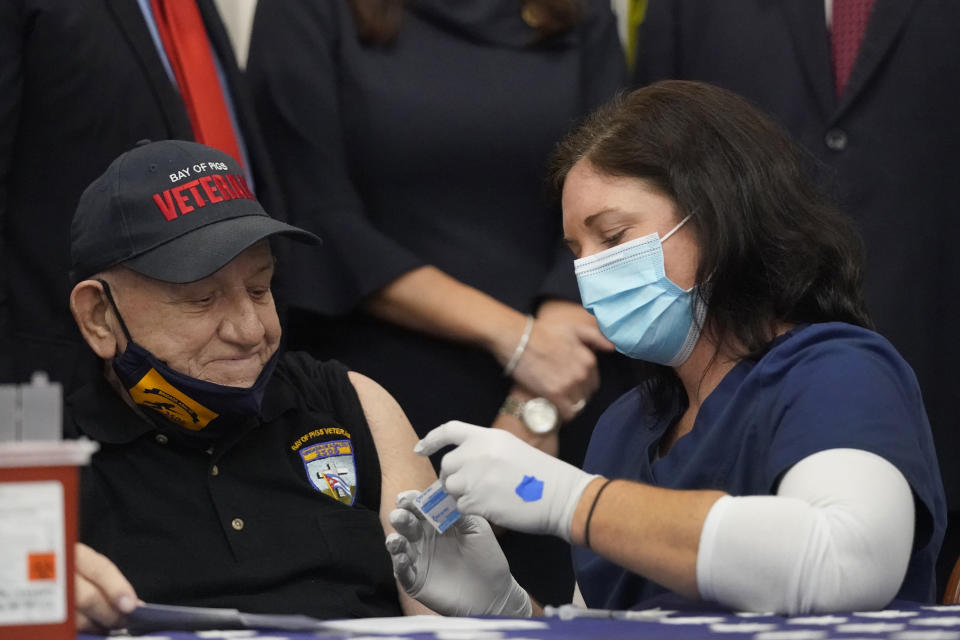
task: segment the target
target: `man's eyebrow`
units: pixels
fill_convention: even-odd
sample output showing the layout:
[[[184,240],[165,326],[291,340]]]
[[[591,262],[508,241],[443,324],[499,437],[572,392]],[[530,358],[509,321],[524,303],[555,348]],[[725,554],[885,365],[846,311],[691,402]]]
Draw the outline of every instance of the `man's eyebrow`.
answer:
[[[265,263],[252,274],[254,275],[258,275],[266,271],[275,269],[276,263],[276,258],[271,257],[270,261]]]

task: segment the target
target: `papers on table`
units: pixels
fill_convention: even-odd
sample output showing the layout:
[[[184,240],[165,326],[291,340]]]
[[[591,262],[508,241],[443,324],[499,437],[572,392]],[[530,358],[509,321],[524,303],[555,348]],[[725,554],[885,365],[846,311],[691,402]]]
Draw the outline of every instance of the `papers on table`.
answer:
[[[156,631],[192,631],[222,629],[273,629],[289,631],[308,631],[324,629],[324,621],[300,615],[273,615],[244,613],[235,609],[223,608],[210,608],[164,605],[146,603],[140,606],[127,616],[127,629],[129,633],[140,634]]]
[[[527,619],[489,619],[446,617],[426,615],[342,620],[321,620],[299,615],[250,614],[227,608],[208,608],[150,604],[140,606],[127,616],[127,631],[132,634],[142,634],[157,631],[187,631],[245,629],[267,629],[289,631],[337,631],[353,633],[386,634],[404,634],[458,631],[489,631],[535,629],[543,629],[549,627],[545,622]]]
[[[324,629],[343,631],[352,633],[403,634],[460,631],[487,631],[548,629],[546,622],[529,619],[447,617],[427,615],[418,615],[414,616],[390,617],[327,621],[322,624]]]

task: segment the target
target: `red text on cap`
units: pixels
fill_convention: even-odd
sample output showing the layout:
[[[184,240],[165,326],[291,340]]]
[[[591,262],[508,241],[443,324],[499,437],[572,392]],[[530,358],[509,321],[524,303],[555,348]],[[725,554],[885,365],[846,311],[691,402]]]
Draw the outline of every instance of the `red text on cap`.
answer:
[[[209,204],[240,198],[255,199],[243,176],[231,174],[212,174],[165,190],[152,196],[154,201],[166,220],[171,221],[180,215],[184,215],[192,211],[196,208],[201,208]]]

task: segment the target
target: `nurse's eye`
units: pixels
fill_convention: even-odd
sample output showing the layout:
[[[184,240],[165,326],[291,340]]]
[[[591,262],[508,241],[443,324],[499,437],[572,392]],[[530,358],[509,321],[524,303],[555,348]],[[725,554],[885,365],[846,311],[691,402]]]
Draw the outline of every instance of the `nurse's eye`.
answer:
[[[601,240],[602,244],[608,247],[612,247],[618,245],[623,239],[628,229],[624,228],[612,234],[605,237]]]

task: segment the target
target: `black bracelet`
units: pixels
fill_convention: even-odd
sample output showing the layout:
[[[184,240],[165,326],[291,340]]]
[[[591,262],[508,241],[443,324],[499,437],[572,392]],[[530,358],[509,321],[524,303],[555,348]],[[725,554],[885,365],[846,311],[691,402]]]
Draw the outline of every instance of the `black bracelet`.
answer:
[[[609,478],[608,477],[599,489],[594,498],[588,513],[585,525],[584,536],[584,547],[591,550],[590,543],[590,525],[593,514],[601,494],[615,479]]]

